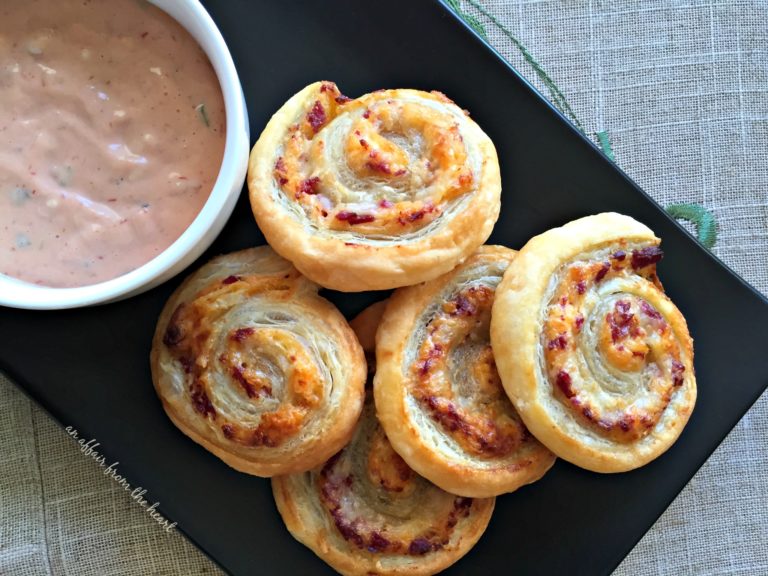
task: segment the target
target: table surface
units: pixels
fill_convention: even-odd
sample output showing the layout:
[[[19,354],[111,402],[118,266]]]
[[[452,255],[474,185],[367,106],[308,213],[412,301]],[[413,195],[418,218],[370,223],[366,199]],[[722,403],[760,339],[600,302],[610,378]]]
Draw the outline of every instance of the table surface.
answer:
[[[768,47],[764,24],[768,15],[768,6],[755,2],[645,2],[639,10],[635,2],[492,0],[478,2],[462,0],[460,7],[482,24],[491,44],[547,96],[562,93],[574,117],[589,135],[609,141],[618,164],[663,206],[691,202],[705,207],[716,218],[718,233],[713,252],[760,291],[768,295],[768,117]],[[0,375],[0,478],[0,573],[21,575],[214,574],[219,570],[178,533],[167,534],[46,415]],[[768,468],[768,396],[762,397],[614,574],[768,574]],[[32,427],[33,435],[17,434]]]

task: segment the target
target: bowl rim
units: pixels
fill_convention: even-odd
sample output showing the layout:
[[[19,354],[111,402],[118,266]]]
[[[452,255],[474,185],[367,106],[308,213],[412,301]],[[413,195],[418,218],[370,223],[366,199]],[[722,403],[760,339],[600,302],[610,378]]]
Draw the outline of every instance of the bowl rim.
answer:
[[[244,185],[247,168],[250,138],[247,111],[241,83],[230,52],[217,26],[199,0],[148,0],[170,16],[190,34],[204,51],[216,74],[223,97],[226,120],[226,131],[224,151],[218,174],[207,200],[192,222],[174,242],[146,263],[120,276],[94,284],[74,287],[51,287],[31,283],[0,273],[0,306],[28,309],[46,310],[74,308],[115,301],[147,290],[167,280],[187,266],[208,248],[228,220]],[[200,25],[197,32],[184,24],[177,16],[187,12],[191,21]]]

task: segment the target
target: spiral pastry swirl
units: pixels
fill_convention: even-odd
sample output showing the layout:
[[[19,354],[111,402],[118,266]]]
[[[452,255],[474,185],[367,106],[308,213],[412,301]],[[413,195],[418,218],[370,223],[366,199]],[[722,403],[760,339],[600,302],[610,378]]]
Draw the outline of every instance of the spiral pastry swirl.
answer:
[[[483,246],[464,263],[448,274],[421,285],[398,289],[390,300],[377,334],[377,371],[374,388],[377,409],[381,423],[395,449],[414,470],[447,491],[465,496],[486,497],[512,491],[541,477],[554,464],[555,456],[530,434],[505,393],[496,369],[489,331],[494,292],[505,270],[516,254],[513,250],[497,246]]]
[[[607,212],[575,221],[531,239],[507,270],[494,302],[491,337],[504,387],[532,433],[559,456],[585,468],[600,472],[619,472],[639,467],[660,455],[672,445],[682,431],[694,407],[697,392],[693,364],[693,346],[684,317],[665,294],[656,274],[656,263],[663,257],[658,238],[645,226],[626,216]]]
[[[297,93],[272,117],[255,145],[250,158],[248,182],[253,213],[268,242],[306,276],[325,287],[349,292],[392,288],[417,283],[449,271],[486,240],[498,216],[501,190],[498,161],[492,141],[458,106],[441,93],[402,89],[377,91],[353,100],[342,95],[334,82],[316,82]]]
[[[217,257],[189,277],[170,298],[159,318],[152,346],[151,361],[153,382],[168,415],[183,432],[237,470],[261,476],[307,470],[323,462],[349,441],[363,404],[366,367],[363,351],[342,315],[333,305],[317,295],[318,286],[306,279],[289,263],[266,246]]]
[[[473,499],[447,493],[416,474],[395,452],[377,421],[373,400],[370,393],[351,443],[320,467],[306,473],[277,476],[272,479],[273,492],[279,512],[293,536],[312,550],[338,572],[348,575],[376,574],[381,576],[405,574],[414,576],[435,574],[461,558],[478,540],[487,526],[495,504],[495,498]]]

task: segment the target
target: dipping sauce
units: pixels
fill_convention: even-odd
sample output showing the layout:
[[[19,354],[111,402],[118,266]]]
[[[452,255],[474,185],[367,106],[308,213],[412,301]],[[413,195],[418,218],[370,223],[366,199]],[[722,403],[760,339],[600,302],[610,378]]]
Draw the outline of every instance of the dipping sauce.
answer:
[[[190,34],[167,14],[143,0],[1,0],[0,5],[0,272],[32,283],[56,287],[83,286],[115,278],[148,262],[175,241],[195,218],[209,196],[221,165],[225,140],[225,110],[219,82],[204,52]]]

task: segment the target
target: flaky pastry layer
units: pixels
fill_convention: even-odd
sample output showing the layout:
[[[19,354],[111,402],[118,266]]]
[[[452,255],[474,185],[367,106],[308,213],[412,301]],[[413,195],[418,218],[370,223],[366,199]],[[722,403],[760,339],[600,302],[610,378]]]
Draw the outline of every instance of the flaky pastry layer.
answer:
[[[397,290],[390,299],[377,335],[377,372],[374,384],[377,411],[383,426],[395,449],[413,469],[447,491],[466,496],[485,497],[513,491],[540,478],[554,464],[555,456],[530,434],[505,393],[500,381],[490,343],[489,328],[495,290],[507,266],[514,260],[515,251],[499,246],[483,246],[465,262],[449,273],[429,282]]]
[[[270,120],[250,153],[248,184],[253,213],[268,242],[306,276],[325,287],[348,292],[394,288],[431,279],[453,268],[487,239],[499,213],[501,187],[498,161],[493,143],[468,114],[441,93],[402,89],[382,90],[353,99],[343,96],[333,82],[316,82],[290,98]]]
[[[656,274],[656,264],[663,256],[658,239],[649,228],[629,217],[611,212],[575,220],[531,239],[508,268],[497,291],[491,325],[491,340],[504,387],[531,432],[557,455],[577,465],[599,472],[621,472],[642,466],[668,449],[682,432],[693,409],[697,395],[693,363],[693,345],[685,319],[665,293]]]
[[[349,325],[336,308],[317,294],[318,286],[305,278],[289,263],[265,246],[216,257],[186,279],[170,298],[159,317],[151,353],[153,383],[167,413],[180,430],[234,468],[255,475],[263,476],[307,470],[325,461],[349,440],[363,404],[366,367],[363,351]]]
[[[370,393],[351,443],[323,465],[309,472],[273,477],[272,486],[278,509],[292,535],[339,572],[346,575],[399,575],[424,576],[437,573],[457,561],[475,544],[487,527],[495,502],[495,498],[473,499],[447,493],[414,472],[393,449],[376,418],[373,399]],[[369,352],[373,352],[373,341],[364,335],[373,333],[382,311],[381,306],[368,309],[352,322],[361,340],[370,344]]]

